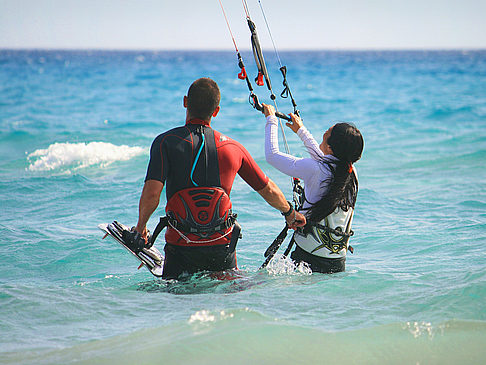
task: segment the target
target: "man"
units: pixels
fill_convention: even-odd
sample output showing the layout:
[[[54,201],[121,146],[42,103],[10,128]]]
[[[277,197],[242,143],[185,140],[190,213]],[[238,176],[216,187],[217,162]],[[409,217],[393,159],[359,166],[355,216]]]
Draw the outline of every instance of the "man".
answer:
[[[146,224],[158,205],[162,189],[166,185],[168,227],[165,238],[166,242],[163,278],[170,279],[177,278],[184,273],[191,274],[202,270],[219,271],[236,268],[235,246],[240,233],[236,217],[232,212],[229,197],[236,172],[273,207],[282,212],[289,227],[294,229],[305,224],[305,217],[294,210],[276,184],[267,177],[242,145],[210,127],[211,119],[216,116],[220,110],[220,92],[217,83],[208,78],[200,78],[192,84],[183,100],[183,104],[186,109],[186,125],[168,131],[156,137],[151,148],[150,160],[144,185],[139,204],[139,219],[135,229],[144,239],[148,238]]]

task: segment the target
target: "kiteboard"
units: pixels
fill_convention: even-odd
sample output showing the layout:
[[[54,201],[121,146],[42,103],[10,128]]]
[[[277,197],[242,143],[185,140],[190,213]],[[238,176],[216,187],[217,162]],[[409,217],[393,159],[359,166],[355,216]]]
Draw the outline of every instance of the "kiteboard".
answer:
[[[153,246],[149,248],[144,248],[135,251],[127,245],[124,239],[124,233],[131,232],[129,228],[114,220],[111,224],[99,224],[98,228],[105,233],[103,239],[109,236],[121,245],[141,262],[139,269],[144,265],[155,277],[161,277],[163,270],[163,261],[164,259],[160,252]]]

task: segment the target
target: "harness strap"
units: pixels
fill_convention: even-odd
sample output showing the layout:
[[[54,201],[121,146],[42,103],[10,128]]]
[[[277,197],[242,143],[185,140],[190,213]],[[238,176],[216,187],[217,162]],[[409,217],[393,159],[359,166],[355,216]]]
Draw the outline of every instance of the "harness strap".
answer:
[[[231,252],[235,251],[236,245],[239,239],[239,238],[243,237],[241,235],[241,227],[239,223],[235,221],[234,226],[232,232],[231,240],[229,246],[229,252]]]
[[[168,224],[169,218],[166,216],[162,217],[161,217],[159,222],[156,227],[149,241],[149,247],[153,246],[153,243],[154,245],[156,239],[163,229],[168,226]]]
[[[203,231],[193,227],[189,227],[168,216],[161,217],[159,222],[156,227],[152,235],[149,240],[148,248],[152,247],[161,231],[168,226],[170,226],[175,229],[187,233],[212,233],[230,228],[232,226],[234,226],[233,230],[227,233],[233,232],[233,235],[231,239],[230,245],[236,246],[237,239],[240,237],[241,227],[236,220],[238,214],[230,214],[228,219],[220,225],[206,229]],[[222,237],[218,237],[219,240]]]
[[[210,234],[224,230],[228,229],[236,223],[237,214],[230,213],[227,219],[222,223],[218,225],[211,227],[206,227],[203,229],[198,228],[182,223],[173,218],[169,211],[168,216],[163,218],[168,218],[170,226],[186,233],[205,233]]]
[[[175,230],[179,235],[179,236],[185,240],[187,244],[192,243],[201,244],[205,244],[217,241],[223,238],[232,233],[235,226],[230,230],[221,236],[213,239],[201,241],[202,240],[192,240],[186,236],[185,236],[183,232],[179,231],[176,227],[172,226],[171,221],[169,221],[169,226]],[[207,233],[205,232],[204,232],[202,233]]]

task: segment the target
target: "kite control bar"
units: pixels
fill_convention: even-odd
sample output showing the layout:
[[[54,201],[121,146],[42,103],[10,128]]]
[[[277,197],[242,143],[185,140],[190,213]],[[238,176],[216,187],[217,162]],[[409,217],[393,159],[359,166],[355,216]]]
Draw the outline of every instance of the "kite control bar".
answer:
[[[261,103],[259,102],[258,97],[256,94],[252,93],[250,95],[250,104],[257,110],[263,113],[264,111],[264,109]],[[291,121],[291,117],[282,113],[278,111],[276,111],[275,115],[279,118],[284,119],[288,121]]]

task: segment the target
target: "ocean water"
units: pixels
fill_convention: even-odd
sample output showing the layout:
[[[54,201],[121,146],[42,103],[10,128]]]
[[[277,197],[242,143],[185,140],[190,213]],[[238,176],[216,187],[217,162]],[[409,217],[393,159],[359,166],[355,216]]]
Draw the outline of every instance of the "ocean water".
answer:
[[[267,174],[291,197],[290,180],[264,162],[264,118],[249,106],[246,85],[236,77],[238,70],[234,52],[186,52],[22,51],[0,50],[0,364],[136,364],[311,363],[370,364],[483,364],[486,357],[486,128],[486,51],[344,52],[286,52],[279,55],[288,68],[288,79],[307,127],[318,140],[333,121],[354,121],[365,137],[365,152],[358,164],[360,183],[352,242],[356,252],[348,257],[346,272],[333,275],[314,274],[278,256],[266,270],[259,270],[265,250],[284,225],[283,219],[238,177],[231,196],[244,233],[238,245],[239,272],[229,281],[198,275],[185,282],[165,282],[151,277],[120,245],[103,237],[96,225],[116,219],[127,225],[136,224],[138,201],[143,184],[150,144],[156,135],[185,121],[182,99],[192,81],[205,75],[217,80],[222,92],[221,112],[212,122],[213,127],[244,144]],[[281,92],[281,79],[271,53],[266,56],[276,94]],[[305,149],[288,128],[286,133],[291,153],[305,157]],[[165,204],[165,196],[148,225],[153,230]],[[251,54],[243,53],[252,78],[255,72]],[[278,98],[279,110],[289,113],[291,104]],[[257,89],[262,101],[269,101],[267,89]]]

